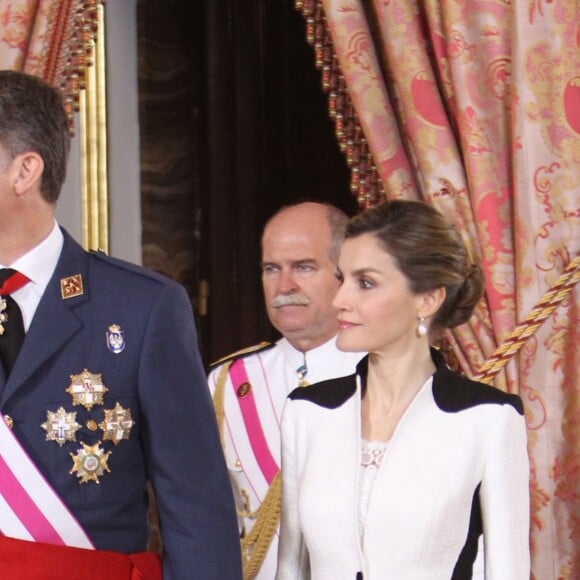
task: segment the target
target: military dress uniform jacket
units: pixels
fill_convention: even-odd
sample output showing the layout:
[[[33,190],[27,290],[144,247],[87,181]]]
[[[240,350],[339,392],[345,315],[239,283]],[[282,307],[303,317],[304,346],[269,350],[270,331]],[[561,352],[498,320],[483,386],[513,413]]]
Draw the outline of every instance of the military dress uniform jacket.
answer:
[[[278,467],[280,463],[280,421],[287,396],[300,382],[296,370],[306,362],[307,371],[304,379],[311,383],[351,374],[363,354],[338,351],[334,339],[304,354],[294,348],[286,339],[282,338],[274,344],[265,343],[222,359],[213,365],[209,377],[210,391],[215,392],[217,382],[224,365],[242,358],[255,404],[257,417],[271,456]],[[231,377],[227,375],[224,393],[224,414],[223,427],[224,449],[238,511],[240,532],[245,536],[250,533],[256,521],[252,514],[262,503],[269,489],[269,484],[262,470],[252,447],[253,434],[248,431],[240,405],[241,401],[246,394],[247,386],[241,389],[232,383]],[[261,580],[273,580],[276,570],[278,531],[277,527],[270,546],[256,579]]]
[[[146,479],[150,479],[155,489],[164,544],[164,580],[223,579],[239,580],[241,574],[238,536],[232,494],[224,462],[204,370],[199,357],[191,305],[183,288],[164,277],[100,253],[86,252],[64,231],[64,243],[57,267],[41,299],[13,369],[7,381],[0,369],[0,412],[10,418],[16,438],[83,527],[96,548],[127,553],[144,551],[148,537]],[[73,395],[66,389],[84,377],[107,388],[100,401],[91,406],[73,403]],[[78,464],[86,445],[101,451],[98,470],[87,474]],[[73,432],[71,440],[59,440],[54,416],[61,408]]]
[[[460,377],[446,368],[439,353],[431,351],[438,371],[425,383],[403,415],[387,447],[371,491],[362,542],[358,523],[359,479],[361,460],[361,400],[367,373],[367,358],[359,363],[356,375],[329,381],[291,393],[282,418],[282,456],[283,494],[277,580],[301,579],[334,580],[465,580],[472,577],[471,566],[476,557],[479,536],[483,529],[486,580],[530,580],[529,527],[529,466],[526,445],[526,427],[520,398]]]

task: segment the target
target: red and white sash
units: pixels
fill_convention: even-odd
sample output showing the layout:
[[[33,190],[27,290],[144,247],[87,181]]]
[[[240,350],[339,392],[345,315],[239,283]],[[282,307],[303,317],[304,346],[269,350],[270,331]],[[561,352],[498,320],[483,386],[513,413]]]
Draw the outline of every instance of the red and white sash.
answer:
[[[13,538],[32,541],[90,549],[95,549],[88,536],[57,494],[37,468],[0,415],[0,534]]]

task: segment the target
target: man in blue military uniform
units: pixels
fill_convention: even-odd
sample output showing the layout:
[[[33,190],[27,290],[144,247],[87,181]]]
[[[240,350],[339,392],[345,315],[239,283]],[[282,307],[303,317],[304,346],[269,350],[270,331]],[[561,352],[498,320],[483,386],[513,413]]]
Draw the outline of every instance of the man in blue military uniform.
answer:
[[[150,480],[155,491],[164,548],[162,577],[167,580],[238,579],[242,576],[234,505],[204,372],[199,356],[191,306],[184,288],[162,276],[99,253],[86,252],[55,222],[54,209],[64,179],[70,143],[67,120],[59,92],[35,77],[11,71],[0,71],[0,361],[0,511],[0,569],[6,578],[122,578],[113,574],[124,566],[140,568],[143,578],[161,577],[153,562],[144,555],[148,535],[146,482]]]

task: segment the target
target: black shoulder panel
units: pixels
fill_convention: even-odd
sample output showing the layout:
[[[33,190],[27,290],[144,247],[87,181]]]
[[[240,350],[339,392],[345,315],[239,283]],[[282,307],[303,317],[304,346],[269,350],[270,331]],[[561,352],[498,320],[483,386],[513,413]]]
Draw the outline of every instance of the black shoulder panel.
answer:
[[[337,408],[344,404],[347,400],[353,396],[356,391],[355,375],[323,381],[307,387],[298,387],[289,394],[290,400],[303,400],[311,402],[319,406],[331,409]]]
[[[486,404],[511,405],[520,415],[524,414],[523,404],[519,396],[506,393],[494,387],[481,383],[465,379],[445,368],[439,367],[434,377],[433,394],[437,406],[443,411],[452,413],[464,410],[480,405]]]

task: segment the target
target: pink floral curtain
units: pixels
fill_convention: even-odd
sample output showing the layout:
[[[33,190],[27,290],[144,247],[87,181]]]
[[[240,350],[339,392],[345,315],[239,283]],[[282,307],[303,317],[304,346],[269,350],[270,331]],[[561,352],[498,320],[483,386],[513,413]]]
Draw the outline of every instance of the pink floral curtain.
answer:
[[[510,361],[494,377],[495,386],[521,395],[526,407],[531,465],[533,579],[580,579],[580,307],[580,129],[580,8],[577,0],[296,0],[296,5],[306,16],[308,40],[313,44],[340,144],[352,169],[352,188],[362,207],[375,204],[383,197],[421,198],[433,204],[458,225],[475,259],[482,264],[486,275],[486,295],[471,320],[448,337],[464,372],[474,377],[498,347],[506,346],[500,358]],[[509,338],[515,328],[520,340]]]
[[[78,92],[83,88],[84,70],[90,63],[90,47],[96,33],[97,9],[100,0],[0,0],[0,69],[7,69],[23,71],[40,77],[65,91],[66,103],[71,120],[78,103]]]

